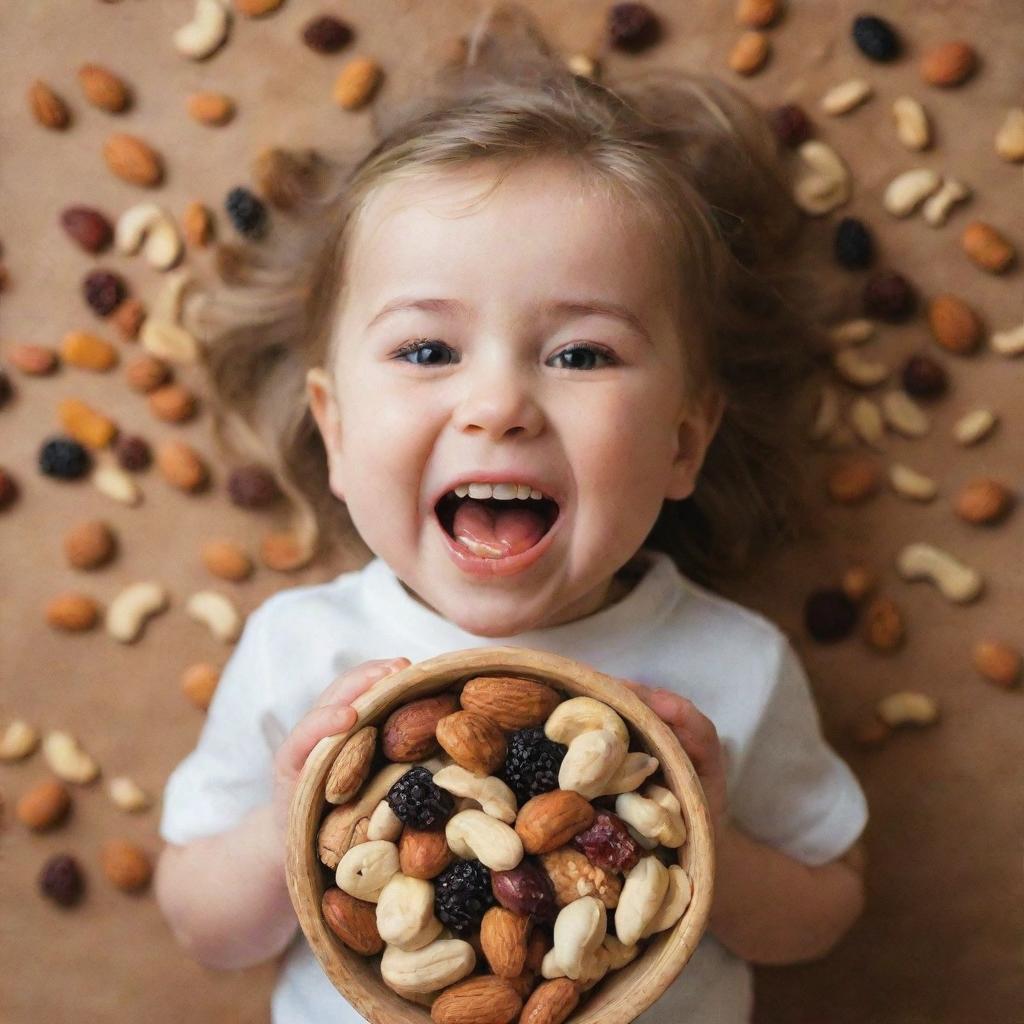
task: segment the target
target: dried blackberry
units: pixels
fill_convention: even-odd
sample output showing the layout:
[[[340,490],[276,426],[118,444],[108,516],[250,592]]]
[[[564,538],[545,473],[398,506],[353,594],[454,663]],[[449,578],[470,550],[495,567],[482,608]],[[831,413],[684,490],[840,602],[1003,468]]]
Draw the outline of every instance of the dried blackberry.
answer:
[[[225,201],[225,209],[235,229],[244,236],[250,238],[259,238],[265,233],[267,218],[266,208],[262,201],[250,190],[240,186],[229,191]]]
[[[45,896],[61,906],[70,907],[79,901],[84,890],[84,878],[76,860],[68,855],[57,855],[50,858],[44,865],[38,880],[39,888]]]
[[[795,149],[810,138],[813,133],[813,127],[805,111],[796,104],[785,104],[774,109],[770,115],[770,121],[781,143],[786,146]]]
[[[431,771],[418,765],[406,772],[389,790],[386,799],[392,811],[404,823],[421,830],[436,830],[441,829],[454,810],[454,801],[450,794],[433,783]]]
[[[151,450],[149,445],[143,438],[133,435],[126,435],[118,438],[115,444],[115,455],[120,466],[127,471],[134,472],[145,470],[151,464]]]
[[[660,25],[654,12],[643,3],[627,2],[614,4],[608,11],[607,21],[609,38],[612,45],[622,50],[636,52],[647,48],[657,42],[660,35]]]
[[[279,498],[281,494],[278,484],[270,471],[258,465],[248,465],[237,468],[231,472],[227,485],[229,496],[232,502],[242,508],[259,508],[269,505]]]
[[[439,921],[456,932],[464,933],[478,926],[484,914],[495,902],[492,890],[489,870],[477,860],[456,861],[435,879],[435,913]]]
[[[879,17],[872,15],[862,15],[853,20],[852,33],[854,42],[864,55],[877,62],[888,62],[899,56],[902,47],[899,37],[890,23]]]
[[[97,270],[88,274],[83,281],[83,292],[85,300],[89,306],[98,316],[105,317],[109,316],[125,298],[127,290],[124,280],[118,275],[108,270]]]
[[[857,620],[857,607],[841,589],[828,588],[814,591],[808,597],[805,603],[804,612],[805,625],[812,638],[821,643],[829,643],[844,639],[852,630]]]
[[[916,295],[913,287],[907,278],[895,271],[881,271],[872,275],[865,284],[862,297],[864,311],[867,316],[893,323],[904,321],[913,313],[916,306]]]
[[[505,780],[515,793],[520,805],[538,795],[557,789],[559,770],[567,749],[565,745],[552,741],[545,736],[543,728],[522,729],[514,734],[509,742],[504,769]]]
[[[834,240],[835,257],[840,265],[851,270],[868,268],[873,261],[875,252],[873,236],[866,224],[857,218],[845,217],[837,224]]]
[[[348,25],[336,18],[328,15],[324,15],[315,18],[308,22],[302,32],[302,38],[306,45],[316,52],[324,54],[335,53],[349,43],[353,36],[352,29]]]
[[[910,357],[904,365],[901,376],[904,390],[913,397],[921,399],[935,399],[945,394],[948,388],[948,375],[940,363],[928,355],[918,354]]]
[[[79,443],[69,438],[61,437],[54,437],[45,442],[39,452],[38,465],[43,474],[61,479],[76,479],[87,473],[91,465],[91,459],[86,449]]]

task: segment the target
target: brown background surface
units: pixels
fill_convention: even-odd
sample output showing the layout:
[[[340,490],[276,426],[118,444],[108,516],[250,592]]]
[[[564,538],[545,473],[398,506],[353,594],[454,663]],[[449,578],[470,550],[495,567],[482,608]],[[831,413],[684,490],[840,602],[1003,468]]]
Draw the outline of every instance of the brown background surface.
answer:
[[[1022,719],[1019,693],[1004,693],[976,678],[970,664],[970,645],[983,634],[1023,645],[1020,511],[997,529],[973,529],[953,518],[949,498],[966,479],[989,472],[1019,488],[1024,455],[1021,429],[1021,364],[984,352],[968,360],[946,359],[954,383],[926,441],[889,440],[883,459],[901,459],[938,478],[942,494],[931,506],[913,506],[885,493],[860,510],[820,508],[820,534],[779,555],[733,592],[791,632],[811,672],[827,733],[863,782],[871,804],[867,914],[829,958],[820,963],[758,971],[758,1022],[812,1023],[1024,1022],[1022,967]],[[388,71],[382,102],[412,88],[447,39],[468,27],[478,7],[468,0],[417,3],[290,0],[270,19],[237,19],[229,43],[207,63],[191,63],[175,54],[170,36],[192,13],[186,1],[38,2],[2,6],[0,231],[10,282],[0,304],[0,348],[19,340],[55,344],[68,329],[93,329],[115,339],[79,299],[79,281],[94,264],[119,268],[144,300],[154,297],[160,276],[138,260],[106,254],[96,261],[71,245],[56,223],[61,208],[82,201],[115,215],[149,195],[109,176],[99,155],[104,138],[115,129],[140,133],[164,153],[169,176],[154,198],[178,215],[190,199],[202,199],[219,212],[227,189],[246,180],[248,161],[267,143],[331,148],[368,138],[370,114],[341,112],[329,102],[334,75],[350,53],[373,53]],[[21,716],[44,728],[69,728],[99,760],[107,777],[127,772],[157,795],[168,773],[193,744],[202,718],[178,690],[181,670],[196,659],[222,661],[229,653],[181,610],[189,594],[212,584],[197,559],[200,542],[214,536],[233,536],[254,550],[271,517],[237,510],[225,498],[223,461],[208,494],[186,499],[148,473],[140,508],[117,506],[84,483],[62,484],[37,475],[37,446],[56,426],[56,403],[71,394],[91,402],[154,442],[178,433],[216,459],[207,413],[183,428],[158,423],[120,378],[67,368],[48,381],[15,376],[17,398],[0,412],[0,459],[22,482],[22,499],[0,519],[0,722]],[[878,227],[884,263],[901,268],[926,295],[949,290],[969,298],[996,330],[1021,321],[1022,271],[994,279],[969,264],[957,246],[958,231],[973,216],[992,221],[1024,246],[1020,169],[997,160],[991,143],[1007,108],[1024,98],[1020,44],[1024,15],[1017,1],[886,4],[907,43],[907,55],[892,67],[868,64],[851,45],[848,32],[856,4],[792,2],[773,36],[771,65],[740,87],[764,105],[799,100],[853,168],[857,187],[848,208]],[[10,806],[47,768],[38,753],[23,764],[0,766],[5,811],[0,840],[0,1017],[6,1021],[256,1021],[265,1019],[273,967],[222,975],[195,966],[174,946],[151,895],[127,898],[106,885],[96,861],[100,844],[112,835],[138,839],[156,854],[159,808],[129,819],[108,803],[101,782],[77,793],[72,820],[51,835],[32,836],[11,819]],[[800,624],[803,596],[814,587],[832,583],[854,557],[875,567],[908,616],[909,639],[897,655],[874,655],[857,637],[828,649],[809,644]],[[124,584],[149,577],[167,584],[174,603],[135,646],[118,646],[102,630],[80,637],[54,636],[43,623],[41,607],[61,589],[85,589],[106,604]],[[721,71],[735,36],[731,3],[659,1],[666,39],[643,57],[611,56],[606,66],[689,66]],[[884,184],[897,172],[923,163],[971,183],[976,197],[942,229],[889,219],[879,207]],[[901,584],[891,567],[900,544],[925,539],[947,546],[985,574],[988,590],[973,607],[951,607],[928,586]],[[881,751],[858,751],[845,740],[844,726],[862,707],[901,687],[921,690],[940,700],[944,721],[929,732],[897,736]],[[980,74],[962,89],[942,93],[919,82],[915,62],[926,45],[955,36],[973,41],[983,55]],[[65,567],[59,541],[70,524],[94,516],[107,519],[120,535],[121,554],[110,567],[86,578]],[[586,48],[600,31],[602,3],[533,1],[546,32],[567,54]],[[34,881],[44,859],[63,850],[79,856],[90,878],[86,901],[65,913],[38,897]],[[86,60],[107,64],[134,85],[132,111],[116,117],[85,105],[74,72]],[[902,149],[894,138],[888,107],[905,90],[923,99],[937,126],[937,146],[919,157]],[[232,590],[246,612],[282,586],[325,578],[363,562],[366,551],[358,546],[289,579],[264,570]],[[337,57],[317,57],[297,41],[302,24],[320,11],[335,11],[356,27],[357,41]],[[67,133],[44,132],[26,113],[25,91],[34,77],[44,78],[72,103],[75,123]],[[824,89],[855,74],[872,80],[877,97],[845,119],[827,119],[814,109]],[[239,115],[229,127],[210,130],[187,119],[183,99],[198,88],[221,89],[238,99]],[[959,450],[948,433],[957,416],[981,403],[1000,411],[1001,427],[976,449]],[[904,327],[884,329],[872,350],[892,363],[930,342],[920,316]],[[837,277],[837,291],[856,314],[860,277]],[[827,263],[827,229],[810,232]]]

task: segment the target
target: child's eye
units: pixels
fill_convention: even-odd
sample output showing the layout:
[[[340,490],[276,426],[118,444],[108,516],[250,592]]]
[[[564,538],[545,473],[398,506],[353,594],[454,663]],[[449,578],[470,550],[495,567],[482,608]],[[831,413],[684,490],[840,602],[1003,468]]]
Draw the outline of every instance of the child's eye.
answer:
[[[614,365],[617,361],[614,355],[608,350],[598,345],[586,343],[576,343],[556,353],[555,359],[562,357],[571,357],[563,366],[568,369],[589,370],[599,368],[600,364],[593,366],[588,357],[594,356],[604,360],[605,365]]]
[[[401,347],[395,354],[394,358],[402,361],[406,361],[418,365],[443,365],[435,355],[439,353],[448,352],[454,356],[454,352],[449,346],[437,339],[421,339],[412,340]],[[411,354],[414,358],[407,360],[403,357]]]
[[[438,339],[420,339],[411,340],[396,351],[394,358],[417,365],[446,365],[457,360],[453,358],[445,362],[443,354],[456,355],[452,348]],[[617,361],[612,353],[600,346],[589,343],[575,343],[557,353],[553,359],[566,358],[562,368],[578,370],[590,370],[599,368],[601,364],[594,365],[593,358],[604,360],[604,365],[614,365]]]

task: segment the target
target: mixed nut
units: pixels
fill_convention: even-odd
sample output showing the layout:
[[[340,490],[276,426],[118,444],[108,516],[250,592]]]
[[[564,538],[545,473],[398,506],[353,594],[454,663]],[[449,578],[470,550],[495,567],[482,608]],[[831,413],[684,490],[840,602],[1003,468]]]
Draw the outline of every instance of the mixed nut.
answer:
[[[348,737],[327,773],[324,796],[328,809],[317,830],[316,853],[331,878],[320,908],[328,928],[347,948],[366,957],[379,955],[382,982],[405,998],[429,1007],[437,1024],[472,1020],[477,999],[487,999],[486,1021],[558,1024],[572,1012],[584,992],[640,954],[643,941],[676,925],[690,904],[691,884],[677,853],[687,840],[687,828],[678,797],[652,779],[660,767],[656,758],[630,747],[630,733],[621,715],[590,696],[563,698],[554,688],[531,678],[476,675],[454,691],[416,699],[394,710],[380,727],[366,725]]]

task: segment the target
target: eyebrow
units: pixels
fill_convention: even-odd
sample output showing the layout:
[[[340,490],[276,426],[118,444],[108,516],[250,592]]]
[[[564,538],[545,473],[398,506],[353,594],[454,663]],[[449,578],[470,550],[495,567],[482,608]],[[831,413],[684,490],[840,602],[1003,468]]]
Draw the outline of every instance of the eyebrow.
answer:
[[[591,315],[605,316],[623,322],[649,344],[653,344],[650,334],[643,322],[634,312],[625,306],[598,300],[581,299],[554,301],[545,308],[553,312],[582,316]],[[397,312],[420,311],[449,315],[466,312],[465,303],[452,299],[399,297],[385,304],[368,323],[368,329],[386,317]]]

